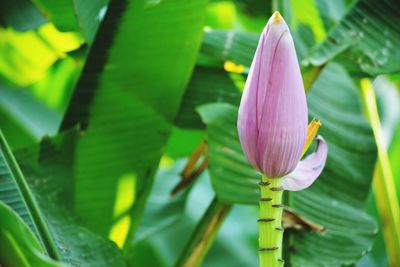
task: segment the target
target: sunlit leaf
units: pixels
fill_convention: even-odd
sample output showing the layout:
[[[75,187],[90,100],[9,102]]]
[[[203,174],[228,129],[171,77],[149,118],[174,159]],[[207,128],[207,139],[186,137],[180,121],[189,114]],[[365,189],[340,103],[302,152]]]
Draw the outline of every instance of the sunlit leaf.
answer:
[[[325,40],[326,34],[320,14],[315,2],[318,2],[315,0],[304,0],[302,1],[291,1],[291,9],[292,13],[291,22],[290,26],[292,31],[298,31],[300,25],[302,25],[310,27],[312,31],[315,36],[316,41],[319,42]]]
[[[113,222],[113,213],[119,180],[126,175],[133,175],[135,179],[135,195],[133,205],[130,210],[131,222],[128,242],[132,242],[133,234],[140,220],[140,216],[152,184],[153,176],[166,143],[186,85],[190,76],[200,44],[205,13],[205,0],[186,1],[166,0],[150,6],[144,0],[124,3],[117,1],[111,2],[93,44],[64,121],[63,129],[79,124],[85,133],[79,141],[76,152],[76,171],[74,204],[79,218],[91,229],[103,236],[108,236]]]
[[[34,31],[17,32],[11,28],[6,29],[0,28],[0,77],[10,84],[20,86],[26,86],[38,81],[44,77],[47,71],[58,59],[66,57],[66,53],[76,49],[82,44],[82,40],[79,36],[72,33],[61,33],[56,30],[52,24],[46,24]]]

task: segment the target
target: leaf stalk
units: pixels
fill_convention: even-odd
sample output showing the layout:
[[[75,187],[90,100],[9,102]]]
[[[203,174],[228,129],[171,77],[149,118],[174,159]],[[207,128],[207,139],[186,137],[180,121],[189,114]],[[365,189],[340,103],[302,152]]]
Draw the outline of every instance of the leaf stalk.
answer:
[[[271,179],[263,175],[260,185],[261,196],[259,201],[260,209],[260,218],[258,219],[259,229],[259,255],[260,267],[280,267],[284,265],[284,262],[282,258],[282,242],[283,238],[282,215],[283,211],[282,198],[283,193],[282,182],[282,178],[277,178]]]

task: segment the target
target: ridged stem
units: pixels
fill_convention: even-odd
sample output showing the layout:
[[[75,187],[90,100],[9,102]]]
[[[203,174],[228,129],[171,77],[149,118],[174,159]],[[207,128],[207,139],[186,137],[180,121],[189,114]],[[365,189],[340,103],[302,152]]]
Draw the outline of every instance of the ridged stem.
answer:
[[[284,265],[284,262],[282,258],[282,241],[283,237],[282,218],[283,207],[282,202],[282,197],[283,191],[281,178],[277,178],[271,179],[267,177],[263,176],[260,185],[261,194],[260,201],[260,216],[258,220],[259,228],[259,253],[260,267],[280,267]]]

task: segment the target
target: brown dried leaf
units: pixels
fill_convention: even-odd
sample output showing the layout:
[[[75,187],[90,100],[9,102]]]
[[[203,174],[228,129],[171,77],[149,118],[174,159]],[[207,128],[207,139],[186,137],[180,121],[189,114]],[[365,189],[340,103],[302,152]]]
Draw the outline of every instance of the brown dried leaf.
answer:
[[[304,230],[308,230],[314,232],[320,233],[325,231],[325,227],[314,222],[298,214],[292,210],[286,207],[284,208],[283,219],[283,227],[286,229]]]

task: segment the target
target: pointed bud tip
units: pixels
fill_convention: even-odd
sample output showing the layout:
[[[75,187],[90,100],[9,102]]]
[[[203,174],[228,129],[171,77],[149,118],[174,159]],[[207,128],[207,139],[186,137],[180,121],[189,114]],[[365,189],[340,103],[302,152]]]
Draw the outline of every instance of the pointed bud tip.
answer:
[[[280,11],[275,11],[271,17],[271,19],[270,19],[272,23],[280,23],[284,22],[284,20],[280,13],[278,12]]]

